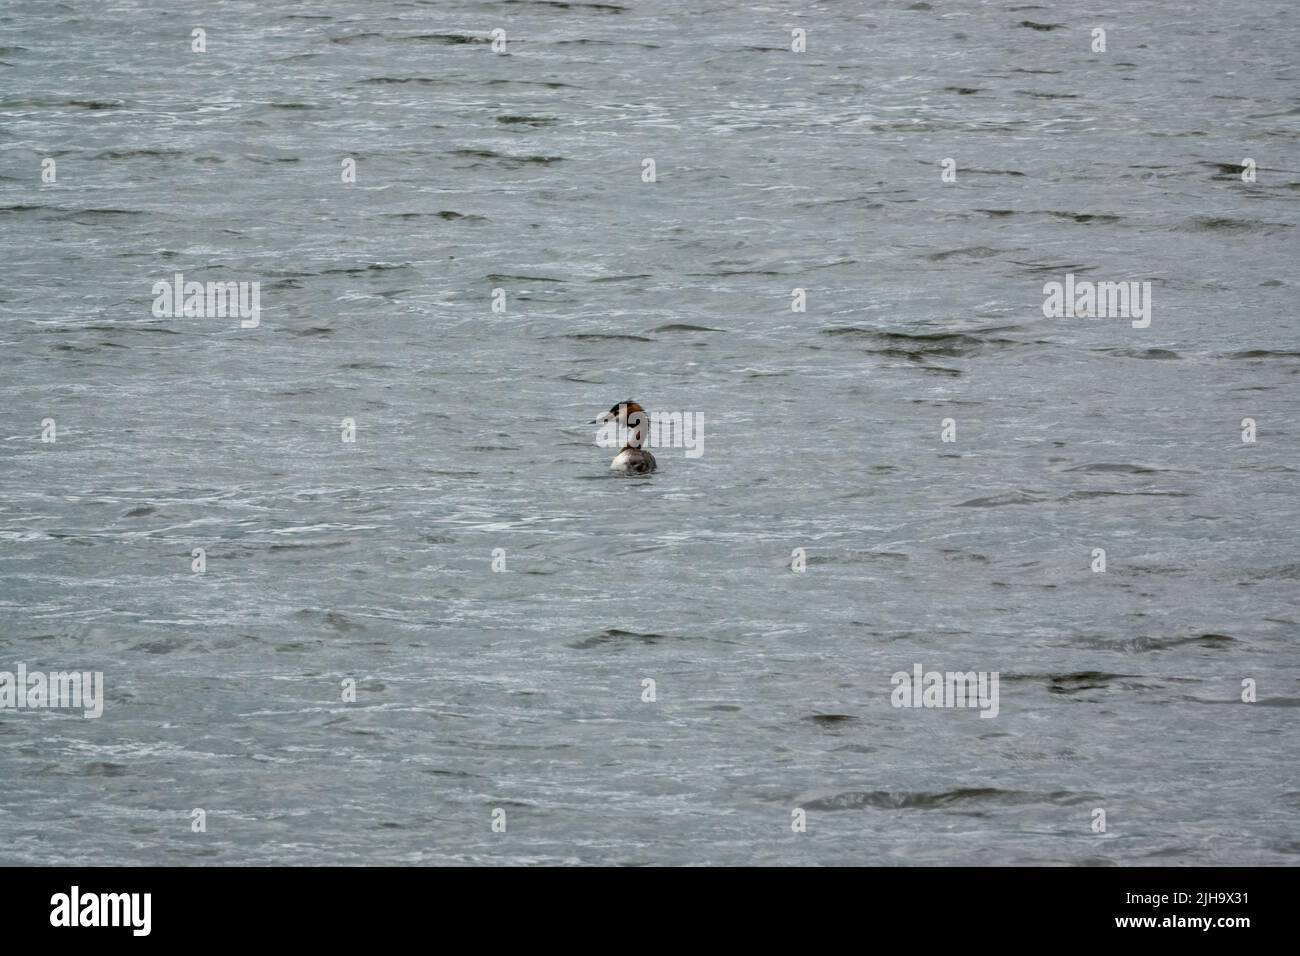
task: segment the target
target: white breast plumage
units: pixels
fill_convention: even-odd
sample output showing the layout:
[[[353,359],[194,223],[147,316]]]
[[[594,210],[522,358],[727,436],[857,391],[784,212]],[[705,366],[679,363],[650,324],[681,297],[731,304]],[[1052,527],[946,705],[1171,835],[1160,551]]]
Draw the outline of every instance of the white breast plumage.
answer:
[[[649,452],[635,448],[624,448],[614,459],[610,466],[612,470],[621,474],[647,474],[656,470],[657,464],[653,456]]]

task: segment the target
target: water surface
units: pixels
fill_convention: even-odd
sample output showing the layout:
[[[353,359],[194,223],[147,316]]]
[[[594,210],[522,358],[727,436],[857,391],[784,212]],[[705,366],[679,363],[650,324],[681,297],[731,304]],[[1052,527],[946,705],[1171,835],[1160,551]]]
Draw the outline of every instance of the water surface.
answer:
[[[531,2],[215,3],[203,7],[122,1],[0,6],[0,668],[103,670],[109,699],[100,720],[62,712],[0,712],[0,862],[142,864],[1294,864],[1300,851],[1297,428],[1297,21],[1292,3],[1114,3],[1092,16],[1072,4]],[[652,479],[614,479],[586,421],[628,396],[652,409],[705,415],[703,457],[664,448]],[[913,667],[1000,672],[1000,715],[892,708],[890,675]],[[1153,283],[1153,322],[1042,318],[1043,284],[1066,277]],[[261,323],[151,315],[154,281],[186,278],[261,282]],[[1096,25],[1108,29],[1107,53],[1090,52]],[[206,29],[207,53],[189,51],[193,27]],[[807,53],[789,51],[793,28],[807,30]],[[192,809],[207,810],[207,833],[191,833]],[[57,183],[41,184],[42,159],[56,160]]]

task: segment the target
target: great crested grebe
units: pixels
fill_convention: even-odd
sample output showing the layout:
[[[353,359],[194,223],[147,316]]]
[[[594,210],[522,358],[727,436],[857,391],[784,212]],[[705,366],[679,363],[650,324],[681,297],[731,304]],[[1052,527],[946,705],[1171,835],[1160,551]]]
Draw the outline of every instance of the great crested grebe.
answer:
[[[653,455],[644,449],[649,433],[649,416],[639,404],[629,399],[617,404],[590,423],[616,427],[616,434],[624,436],[623,444],[610,466],[611,470],[623,475],[642,475],[657,471],[657,464]]]

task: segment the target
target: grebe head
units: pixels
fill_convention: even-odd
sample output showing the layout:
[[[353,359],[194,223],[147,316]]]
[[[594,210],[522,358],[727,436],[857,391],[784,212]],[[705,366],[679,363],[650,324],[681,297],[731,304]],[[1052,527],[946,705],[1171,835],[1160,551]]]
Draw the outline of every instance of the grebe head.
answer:
[[[627,440],[623,447],[639,448],[644,445],[650,417],[637,402],[629,399],[615,405],[608,411],[597,417],[591,424],[604,424],[615,423],[621,429],[627,429]]]

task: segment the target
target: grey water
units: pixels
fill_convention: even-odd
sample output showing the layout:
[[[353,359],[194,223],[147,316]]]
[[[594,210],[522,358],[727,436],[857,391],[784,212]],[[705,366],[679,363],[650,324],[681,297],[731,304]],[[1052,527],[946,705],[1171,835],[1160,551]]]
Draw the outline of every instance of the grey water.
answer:
[[[1296,300],[1300,27],[1294,3],[819,3],[500,0],[178,4],[3,1],[0,30],[0,670],[103,672],[103,716],[62,708],[0,709],[0,864],[251,864],[1294,865],[1300,858],[1299,320]],[[657,474],[619,479],[588,421],[622,399],[703,417],[703,455],[656,448]],[[895,708],[891,676],[916,666],[1000,674],[997,718],[970,708]],[[1151,283],[1151,321],[1044,317],[1044,283],[1075,280]],[[260,319],[154,315],[155,282],[260,282]]]

